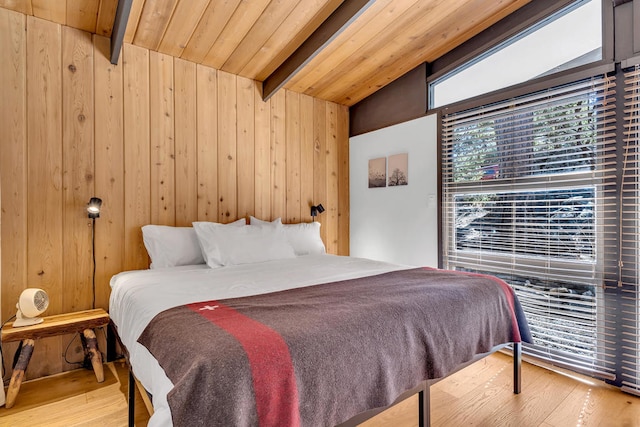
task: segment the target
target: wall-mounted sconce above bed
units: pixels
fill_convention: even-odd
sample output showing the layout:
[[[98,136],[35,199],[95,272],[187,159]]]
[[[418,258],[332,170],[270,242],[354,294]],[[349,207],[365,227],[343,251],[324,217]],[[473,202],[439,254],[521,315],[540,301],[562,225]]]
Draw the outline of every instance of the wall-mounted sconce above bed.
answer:
[[[311,210],[310,212],[313,219],[315,222],[315,217],[319,214],[323,213],[325,210],[325,208],[321,205],[323,204],[319,204],[315,206],[313,205],[311,206]]]

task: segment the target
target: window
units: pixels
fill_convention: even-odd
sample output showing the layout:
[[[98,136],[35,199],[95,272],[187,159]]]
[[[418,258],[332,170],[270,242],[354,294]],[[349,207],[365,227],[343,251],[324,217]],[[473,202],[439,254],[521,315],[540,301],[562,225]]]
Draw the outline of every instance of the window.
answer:
[[[623,234],[622,245],[623,263],[620,268],[620,291],[622,304],[622,354],[623,358],[621,371],[623,390],[640,395],[640,240],[638,234],[640,227],[640,184],[639,180],[640,164],[640,66],[636,65],[625,73],[624,102],[623,161],[623,185],[621,193],[623,200],[622,230]]]
[[[585,0],[577,2],[553,15],[549,18],[499,45],[485,54],[432,82],[429,88],[430,98],[429,102],[430,108],[435,108],[530,80],[539,77],[602,59],[602,8],[600,0]]]
[[[605,379],[615,379],[616,365],[610,343],[616,312],[606,304],[606,287],[617,287],[615,275],[608,272],[609,265],[617,265],[617,241],[620,235],[617,225],[615,77],[600,76],[495,104],[443,116],[442,152],[443,210],[443,259],[445,268],[494,274],[504,279],[514,287],[527,314],[536,344],[524,346],[525,353]]]

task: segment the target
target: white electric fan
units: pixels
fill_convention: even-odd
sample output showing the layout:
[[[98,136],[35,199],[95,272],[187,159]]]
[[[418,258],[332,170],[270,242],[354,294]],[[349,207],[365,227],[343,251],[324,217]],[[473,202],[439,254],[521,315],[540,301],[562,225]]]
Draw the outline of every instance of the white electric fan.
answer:
[[[36,288],[27,288],[20,295],[16,308],[17,308],[16,319],[13,324],[13,327],[19,327],[33,325],[43,322],[43,319],[38,317],[41,314],[48,308],[49,303],[49,299],[47,294],[44,290]]]

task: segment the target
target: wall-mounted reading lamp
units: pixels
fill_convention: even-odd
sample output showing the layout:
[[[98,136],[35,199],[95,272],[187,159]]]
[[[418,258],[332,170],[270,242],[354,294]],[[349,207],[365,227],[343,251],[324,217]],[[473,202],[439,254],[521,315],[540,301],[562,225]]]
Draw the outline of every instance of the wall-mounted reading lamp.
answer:
[[[100,212],[102,204],[102,199],[95,197],[91,197],[87,206],[87,210],[88,218],[92,219],[92,256],[93,264],[92,287],[92,308],[95,309],[95,294],[96,296],[95,287],[96,266],[95,249],[95,219],[100,217]]]
[[[325,211],[325,208],[321,205],[323,204],[319,204],[316,206],[312,205],[311,208],[311,215],[314,221],[315,221],[315,217],[319,214]]]
[[[99,218],[102,201],[101,199],[96,197],[92,197],[89,202],[87,206],[87,210],[88,216],[91,219]]]

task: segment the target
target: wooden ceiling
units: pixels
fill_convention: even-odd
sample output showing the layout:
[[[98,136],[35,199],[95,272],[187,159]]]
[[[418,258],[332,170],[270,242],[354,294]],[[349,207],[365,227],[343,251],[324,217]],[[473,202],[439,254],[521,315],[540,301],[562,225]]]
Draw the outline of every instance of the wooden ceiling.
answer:
[[[299,69],[283,86],[287,89],[351,106],[423,62],[431,62],[532,0],[372,0],[362,2],[364,11]],[[267,79],[342,4],[343,0],[133,0],[125,35],[126,42],[260,81]],[[0,0],[0,6],[110,37],[118,0]]]

